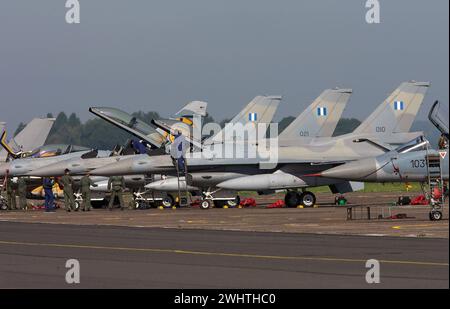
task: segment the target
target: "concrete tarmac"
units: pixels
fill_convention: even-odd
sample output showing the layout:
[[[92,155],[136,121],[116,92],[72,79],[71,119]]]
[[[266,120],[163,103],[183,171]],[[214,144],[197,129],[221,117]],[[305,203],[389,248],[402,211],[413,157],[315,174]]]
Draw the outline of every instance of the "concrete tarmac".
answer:
[[[0,288],[213,288],[424,288],[449,288],[449,239],[388,237],[375,237],[286,233],[271,233],[236,231],[191,230],[152,228],[137,228],[121,226],[107,226],[8,222],[0,222]],[[65,282],[66,270],[65,264],[68,259],[77,259],[80,263],[81,284],[70,285]],[[366,284],[367,259],[377,259],[380,263],[380,284]]]

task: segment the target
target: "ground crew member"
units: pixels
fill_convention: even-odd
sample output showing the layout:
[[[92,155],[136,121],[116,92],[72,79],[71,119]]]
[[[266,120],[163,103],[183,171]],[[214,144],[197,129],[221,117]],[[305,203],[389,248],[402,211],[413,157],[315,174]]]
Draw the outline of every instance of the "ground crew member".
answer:
[[[123,191],[125,188],[125,184],[124,177],[122,176],[111,176],[108,182],[108,190],[112,192],[111,193],[109,204],[109,209],[112,210],[116,196],[118,197],[121,209],[121,210],[125,210],[125,206],[123,198]]]
[[[4,189],[6,192],[6,198],[7,202],[8,210],[11,210],[16,209],[16,203],[15,196],[13,188],[13,183],[10,177],[9,176],[9,170],[7,170],[5,176],[4,184],[3,185]]]
[[[18,190],[17,190],[19,198],[19,209],[26,210],[27,208],[27,202],[26,198],[27,190],[27,185],[24,177],[19,177],[18,182]]]
[[[53,189],[54,181],[50,178],[47,177],[43,179],[43,185],[45,196],[45,211],[48,212],[54,212],[54,198]]]
[[[83,211],[90,211],[92,207],[91,202],[91,191],[90,186],[92,186],[97,187],[97,183],[96,185],[90,178],[90,174],[88,172],[86,175],[81,178],[80,183],[83,201]]]
[[[65,205],[66,211],[69,212],[72,210],[75,210],[75,203],[74,199],[73,188],[72,187],[74,182],[72,177],[70,175],[70,170],[66,169],[64,174],[61,178],[61,182],[63,186],[63,190]]]

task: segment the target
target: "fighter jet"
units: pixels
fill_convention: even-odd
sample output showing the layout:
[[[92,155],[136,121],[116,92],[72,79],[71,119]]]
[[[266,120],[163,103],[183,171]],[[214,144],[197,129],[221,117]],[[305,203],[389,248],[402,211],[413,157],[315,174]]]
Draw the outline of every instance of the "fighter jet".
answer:
[[[428,140],[421,136],[393,150],[372,158],[368,158],[346,163],[318,173],[320,177],[382,183],[387,182],[414,182],[429,183],[430,187],[438,185],[442,188],[442,180],[449,180],[449,175],[448,134],[449,136],[448,119],[446,123],[443,115],[438,113],[438,101],[433,106],[429,114],[429,119],[447,138],[447,142],[443,149],[436,150],[431,148]],[[430,213],[430,220],[440,220],[442,217],[442,213],[438,206],[433,208]]]
[[[429,157],[440,158],[440,164],[444,178],[448,178],[448,142],[444,149],[435,150],[431,148],[429,141],[423,136],[419,136],[413,140],[392,150],[373,158],[368,158],[346,163],[330,169],[321,172],[319,176],[332,178],[343,179],[358,180],[372,182],[402,182],[417,181],[422,182],[427,181],[429,165],[425,164],[429,162]],[[448,120],[446,121],[439,112],[439,103],[437,100],[433,105],[429,113],[429,120],[447,137],[449,133]]]
[[[42,165],[34,169],[27,172],[27,175],[40,177],[59,176],[64,174],[65,169],[69,169],[72,175],[82,175],[96,168],[126,159],[138,153],[148,153],[153,155],[166,153],[163,147],[171,137],[164,132],[125,112],[115,108],[105,107],[91,107],[89,110],[94,114],[141,139],[143,141],[132,141],[121,150],[114,150],[105,154],[93,156],[71,157],[64,160],[60,160],[49,165]],[[193,101],[185,105],[181,110],[176,113],[174,117],[179,116],[178,121],[185,121],[184,119],[198,115],[202,117],[206,115],[207,102]],[[149,147],[140,147],[142,142]],[[134,184],[135,180],[130,182]]]
[[[191,153],[186,155],[187,166],[190,174],[197,175],[204,182],[209,184],[204,193],[212,193],[207,189],[215,187],[232,190],[253,190],[257,191],[302,188],[325,185],[329,185],[342,192],[349,190],[347,181],[339,181],[330,178],[305,176],[318,173],[344,163],[370,156],[371,157],[382,154],[393,145],[401,144],[422,134],[421,132],[408,133],[414,119],[422,103],[429,84],[413,81],[401,84],[375,111],[352,133],[337,137],[323,137],[315,139],[305,145],[291,145],[281,146],[275,149],[270,149],[269,156],[273,154],[277,159],[276,166],[265,170],[260,168],[265,162],[266,157],[257,152],[256,157],[232,158],[221,157],[207,158],[197,153]],[[91,174],[100,175],[167,174],[173,174],[174,168],[171,156],[152,156],[140,155],[117,163],[94,170]],[[287,206],[292,207],[301,204],[308,206],[314,205],[316,199],[313,193],[305,191],[301,195],[294,191],[288,191],[285,198]],[[317,113],[323,114],[323,110],[317,110]],[[205,200],[205,207],[209,200]],[[208,197],[212,194],[204,194]]]
[[[299,153],[304,161],[309,162],[309,166],[304,165],[298,170],[298,165],[294,164],[289,167],[283,167],[270,174],[250,176],[229,180],[218,184],[218,188],[231,189],[239,187],[243,190],[257,190],[301,188],[324,185],[328,185],[333,193],[343,193],[353,191],[361,187],[361,183],[349,182],[350,179],[343,179],[341,183],[325,177],[317,178],[313,171],[323,170],[355,159],[368,157],[370,152],[380,154],[423,134],[420,132],[408,133],[424,99],[429,83],[411,81],[403,83],[352,133],[337,137],[316,139],[309,145],[309,149],[300,149]],[[294,191],[288,191],[285,198],[285,202],[288,207],[293,207],[299,204],[309,207],[315,205],[316,199],[313,193],[306,191],[300,194]]]
[[[13,138],[9,142],[6,140],[7,134],[6,130],[3,131],[0,140],[4,149],[0,150],[0,162],[6,161],[8,155],[13,158],[17,158],[26,156],[34,149],[43,145],[46,140],[55,120],[54,118],[43,118],[45,119],[36,118],[31,121]],[[0,131],[4,130],[0,127]]]
[[[448,149],[435,150],[430,147],[429,142],[425,137],[421,136],[401,146],[394,150],[387,152],[376,157],[362,159],[346,163],[321,172],[317,175],[321,177],[359,181],[370,182],[424,182],[428,181],[429,157],[437,158],[442,171],[442,175],[444,179],[448,179],[448,172],[449,168],[448,161]]]

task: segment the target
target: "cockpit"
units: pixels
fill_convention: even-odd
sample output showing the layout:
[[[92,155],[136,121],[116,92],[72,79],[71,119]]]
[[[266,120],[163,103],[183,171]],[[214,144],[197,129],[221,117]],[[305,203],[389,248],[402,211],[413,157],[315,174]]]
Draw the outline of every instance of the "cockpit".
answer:
[[[118,109],[114,108],[106,107],[93,107],[89,109],[97,115],[101,116],[106,119],[114,121],[124,126],[126,126],[143,134],[148,135],[155,132],[155,129],[138,118]]]
[[[61,155],[76,152],[84,151],[88,151],[91,149],[86,147],[76,145],[58,144],[52,144],[50,145],[45,145],[37,148],[28,153],[24,153],[23,157],[27,157],[40,158]]]
[[[403,145],[400,146],[395,150],[399,153],[407,153],[413,151],[417,151],[426,150],[429,146],[429,142],[424,136],[420,136]]]

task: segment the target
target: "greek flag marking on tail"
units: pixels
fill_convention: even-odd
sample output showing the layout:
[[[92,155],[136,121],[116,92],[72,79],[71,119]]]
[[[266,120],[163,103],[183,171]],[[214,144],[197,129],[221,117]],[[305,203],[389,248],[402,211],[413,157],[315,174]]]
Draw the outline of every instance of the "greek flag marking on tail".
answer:
[[[257,113],[249,113],[249,121],[257,121]]]
[[[404,110],[404,102],[402,101],[394,101],[394,110]]]
[[[327,114],[327,108],[325,107],[318,107],[317,110],[317,115],[320,116],[326,116]]]

